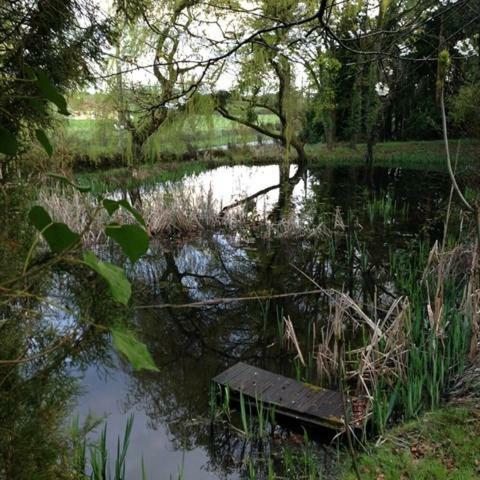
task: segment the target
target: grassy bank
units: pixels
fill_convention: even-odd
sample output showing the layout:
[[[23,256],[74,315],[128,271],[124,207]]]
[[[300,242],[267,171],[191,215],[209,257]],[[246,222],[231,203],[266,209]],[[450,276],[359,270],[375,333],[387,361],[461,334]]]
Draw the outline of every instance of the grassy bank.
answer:
[[[445,152],[443,140],[430,141],[385,142],[377,144],[374,148],[374,165],[391,167],[390,166],[414,168],[427,168],[445,167]],[[341,144],[332,150],[328,150],[324,144],[307,145],[307,150],[312,162],[330,165],[347,165],[364,164],[366,146],[360,143],[356,149]],[[471,139],[451,140],[451,149],[452,155],[455,159],[458,147],[458,165],[477,165],[480,158],[480,141]]]
[[[230,121],[218,115],[207,117],[200,115],[194,115],[185,119],[177,119],[153,136],[147,143],[145,150],[151,161],[165,161],[190,159],[203,156],[206,151],[229,147],[219,155],[234,162],[259,161],[261,156],[272,157],[272,151],[278,160],[284,155],[279,149],[268,145],[249,147],[252,142],[269,140],[246,127]],[[114,119],[104,119],[77,119],[63,121],[62,128],[57,129],[54,140],[55,148],[55,162],[61,165],[69,165],[74,168],[107,168],[132,163],[130,133],[117,128]],[[442,141],[415,141],[378,143],[374,148],[375,165],[423,168],[436,168],[444,164],[444,146]],[[345,143],[338,143],[333,150],[328,150],[325,144],[308,144],[305,150],[313,163],[329,165],[350,165],[363,164],[366,148],[365,144],[358,144],[354,149]],[[480,156],[480,142],[464,138],[459,144],[458,165],[475,164]],[[261,114],[259,121],[264,124],[272,124],[276,121],[272,115]],[[451,143],[452,154],[455,158],[458,142],[454,139]],[[34,150],[35,156],[42,155],[41,151]]]
[[[201,160],[197,161],[173,162],[166,163],[147,164],[133,170],[127,167],[123,167],[92,172],[83,172],[76,175],[77,181],[82,184],[91,186],[93,193],[103,193],[119,189],[133,189],[143,187],[147,187],[162,182],[176,181],[180,180],[186,176],[197,174],[214,167],[215,163]]]
[[[449,405],[424,415],[417,420],[409,422],[392,430],[358,458],[358,465],[362,480],[384,480],[413,479],[417,480],[450,479],[466,480],[479,478],[480,470],[480,410],[478,405],[468,404],[464,405]],[[340,480],[357,480],[352,467],[347,467],[340,476]]]
[[[186,175],[199,173],[208,169],[226,165],[258,165],[276,163],[281,160],[284,155],[280,147],[270,145],[256,148],[238,147],[223,151],[218,151],[214,156],[207,152],[193,159],[175,160],[173,156],[170,160],[142,165],[136,168],[134,174],[129,166],[80,172],[76,176],[79,181],[92,184],[96,192],[112,190],[120,187],[129,188],[156,183],[160,181],[172,181],[180,179]],[[388,167],[399,167],[424,170],[446,170],[444,146],[440,140],[424,142],[394,142],[378,144],[375,151],[375,166]],[[314,166],[334,166],[363,165],[362,145],[356,150],[340,145],[330,152],[324,145],[312,145],[306,147],[310,157],[310,163]],[[471,140],[463,140],[460,145],[460,153],[458,157],[459,171],[464,171],[476,166],[480,157],[480,142]],[[452,146],[456,151],[456,141]]]

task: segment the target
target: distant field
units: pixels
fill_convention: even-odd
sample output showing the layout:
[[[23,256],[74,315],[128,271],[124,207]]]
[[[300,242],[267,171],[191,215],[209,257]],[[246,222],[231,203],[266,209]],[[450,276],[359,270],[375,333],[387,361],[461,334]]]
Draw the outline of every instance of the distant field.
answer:
[[[210,116],[192,115],[191,117],[180,122],[172,122],[149,142],[149,149],[152,156],[160,155],[167,152],[181,154],[192,150],[232,145],[241,145],[258,140],[260,136],[250,129],[217,115]],[[129,150],[130,142],[130,134],[125,131],[117,130],[114,119],[71,119],[65,121],[63,130],[56,134],[55,142],[57,147],[73,154],[84,155],[94,159],[103,156],[113,156]],[[258,122],[262,124],[276,123],[276,116],[269,114],[261,114]]]

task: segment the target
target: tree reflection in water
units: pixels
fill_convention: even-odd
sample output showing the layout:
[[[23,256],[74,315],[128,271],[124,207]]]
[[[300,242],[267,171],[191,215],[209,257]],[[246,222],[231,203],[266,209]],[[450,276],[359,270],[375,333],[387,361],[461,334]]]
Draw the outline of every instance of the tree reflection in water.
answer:
[[[278,325],[284,315],[293,319],[302,344],[310,342],[313,322],[318,330],[329,318],[331,303],[326,295],[300,297],[210,305],[199,308],[140,308],[135,311],[135,319],[161,371],[160,375],[144,374],[132,376],[125,409],[139,408],[147,413],[151,428],[167,425],[169,437],[175,449],[208,449],[211,469],[226,474],[241,466],[245,450],[244,440],[230,431],[216,432],[212,439],[208,419],[208,398],[211,378],[230,365],[241,360],[291,376],[294,370],[278,334]],[[211,233],[184,243],[154,243],[149,256],[132,273],[137,286],[136,305],[186,304],[221,297],[245,297],[265,294],[304,291],[313,288],[310,278],[321,287],[343,289],[360,302],[368,304],[374,295],[389,297],[392,293],[386,280],[389,254],[389,239],[397,234],[376,224],[370,225],[362,217],[363,229],[354,232],[360,239],[349,257],[348,235],[344,232],[334,233],[336,255],[332,257],[328,239],[316,238],[301,241],[275,238],[265,239],[253,230],[236,237],[220,232]],[[338,204],[346,213],[348,204],[355,206],[364,201],[358,189],[350,188],[356,182],[361,183],[361,173],[351,169],[337,179],[333,171],[325,182],[325,171],[308,173],[309,194],[304,205],[297,205],[293,198],[294,186],[306,181],[305,172],[300,172],[284,182],[270,215],[278,222],[294,208],[309,208],[313,221],[324,218],[325,211],[332,212]],[[424,212],[422,220],[428,233],[435,236],[435,219],[428,207],[431,197],[411,197]],[[369,238],[375,235],[378,241],[370,243],[368,270],[364,268],[360,246],[362,237]],[[378,172],[377,189],[391,187],[392,179],[386,172]],[[409,234],[416,225],[402,225],[398,226]],[[332,185],[342,185],[337,191]]]
[[[227,428],[216,428],[212,436],[208,405],[211,378],[230,365],[241,360],[290,376],[294,376],[294,368],[280,338],[282,316],[291,316],[303,347],[311,343],[313,323],[318,331],[328,320],[331,306],[328,296],[318,295],[213,304],[197,308],[135,308],[125,311],[109,303],[102,290],[93,290],[89,280],[74,271],[58,271],[37,285],[38,294],[48,295],[70,308],[75,316],[39,307],[34,300],[1,311],[2,317],[10,320],[2,326],[1,358],[17,358],[27,349],[40,349],[68,331],[75,335],[76,342],[58,350],[52,357],[28,365],[0,366],[0,423],[3,433],[0,442],[3,468],[9,478],[32,478],[31,471],[44,471],[46,479],[62,467],[55,460],[64,437],[61,426],[71,412],[77,389],[75,378],[87,367],[100,367],[112,372],[123,370],[128,385],[125,397],[118,393],[115,400],[122,403],[121,411],[136,410],[146,414],[149,429],[165,430],[168,438],[166,449],[182,451],[200,450],[206,454],[205,466],[216,477],[222,478],[244,468],[244,456],[255,455],[255,447]],[[430,240],[439,235],[439,200],[448,189],[448,180],[442,175],[430,176],[424,189],[412,190],[414,172],[374,169],[366,183],[362,169],[343,168],[285,172],[280,170],[280,183],[272,185],[268,192],[278,192],[275,204],[270,205],[270,220],[278,223],[293,211],[305,213],[314,225],[331,218],[337,206],[342,211],[346,231],[334,231],[330,237],[294,238],[266,237],[251,227],[233,235],[220,231],[207,233],[200,237],[177,242],[153,241],[149,254],[128,272],[134,284],[133,306],[190,303],[216,298],[230,298],[303,291],[314,288],[309,278],[322,287],[344,289],[360,303],[368,304],[373,296],[389,298],[392,286],[388,281],[389,250],[393,247],[402,248],[419,238],[418,225],[422,224],[421,237]],[[94,332],[88,324],[115,321],[125,316],[140,332],[160,369],[159,373],[131,373],[128,365],[111,358],[107,338]],[[370,222],[365,211],[365,201],[386,192],[399,202],[408,203],[411,215],[392,224],[383,221]],[[117,262],[124,261],[117,250],[107,247],[102,254]],[[255,196],[242,203],[236,208],[255,208]],[[26,322],[21,309],[38,314]],[[104,393],[100,386],[90,397],[100,399]],[[141,203],[142,190],[135,193]],[[368,252],[363,246],[368,240]]]

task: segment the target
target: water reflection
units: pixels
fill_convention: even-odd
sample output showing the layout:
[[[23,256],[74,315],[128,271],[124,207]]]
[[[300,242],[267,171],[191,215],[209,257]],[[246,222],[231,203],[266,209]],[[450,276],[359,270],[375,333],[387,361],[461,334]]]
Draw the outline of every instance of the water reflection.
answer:
[[[24,399],[29,408],[23,416],[34,418],[42,411],[37,400],[54,393],[59,396],[58,413],[73,397],[72,372],[82,376],[82,394],[75,408],[84,416],[90,410],[109,416],[109,447],[115,451],[117,435],[122,435],[128,412],[136,416],[127,465],[128,479],[139,478],[142,455],[150,478],[169,479],[183,469],[185,479],[239,478],[246,474],[242,459],[248,444],[228,430],[217,429],[211,436],[208,402],[211,378],[240,359],[291,376],[295,371],[281,342],[282,316],[291,316],[303,345],[311,341],[313,322],[318,326],[328,320],[330,301],[326,295],[304,295],[274,299],[209,304],[202,307],[178,309],[173,306],[219,298],[237,298],[306,291],[318,286],[345,290],[360,303],[368,304],[374,296],[381,300],[395,293],[387,275],[391,252],[421,239],[430,242],[441,235],[442,204],[448,193],[448,179],[441,174],[429,174],[424,183],[415,171],[373,169],[367,176],[362,168],[312,168],[300,171],[296,168],[262,167],[223,167],[183,181],[181,187],[190,191],[210,189],[221,207],[244,208],[266,213],[273,222],[280,222],[294,211],[316,226],[328,220],[332,235],[288,238],[267,237],[250,228],[234,234],[219,230],[182,242],[154,241],[146,256],[132,268],[126,265],[134,285],[133,308],[126,314],[138,327],[159,368],[159,373],[133,373],[122,360],[112,356],[108,348],[108,338],[90,335],[87,319],[104,322],[125,314],[107,301],[102,291],[92,291],[88,278],[81,278],[73,272],[58,272],[41,286],[56,301],[63,301],[84,323],[73,322],[71,316],[43,310],[35,331],[10,331],[17,349],[28,338],[46,339],[74,329],[82,348],[61,350],[51,366],[41,365]],[[1,387],[9,406],[3,413],[1,426],[14,431],[20,403],[12,395],[26,379],[20,368]],[[155,190],[145,188],[118,195],[129,195],[137,202],[147,202]],[[124,261],[117,250],[107,247],[103,253],[118,262]],[[54,389],[68,386],[63,397]],[[140,307],[172,304],[169,308]],[[11,357],[11,353],[3,352],[2,358]],[[35,437],[35,443],[45,440]]]
[[[184,304],[221,297],[242,297],[312,289],[310,278],[321,286],[344,289],[361,302],[368,303],[374,295],[390,295],[392,286],[385,281],[390,249],[406,247],[411,239],[423,238],[429,241],[441,233],[439,208],[448,190],[448,180],[440,174],[429,177],[429,182],[419,189],[418,172],[376,169],[368,176],[359,168],[315,169],[300,173],[293,167],[283,181],[277,167],[234,167],[229,170],[219,169],[186,182],[192,188],[211,188],[223,206],[237,202],[239,196],[251,196],[257,210],[267,211],[278,221],[292,209],[300,210],[308,207],[313,222],[319,221],[339,207],[347,228],[355,224],[355,235],[351,238],[339,233],[332,239],[317,238],[308,240],[266,239],[252,232],[239,236],[217,232],[183,243],[154,243],[149,253],[130,273],[136,284],[135,304],[140,305]],[[113,385],[122,406],[111,408],[115,415],[136,411],[138,443],[133,442],[131,467],[133,471],[141,449],[154,478],[169,478],[183,461],[186,478],[235,478],[242,475],[241,453],[246,448],[241,438],[227,431],[211,436],[208,420],[209,379],[239,359],[289,375],[293,375],[292,365],[287,360],[278,335],[281,315],[289,315],[294,321],[304,343],[308,341],[312,320],[328,318],[329,300],[324,295],[208,305],[201,308],[136,308],[134,319],[161,370],[159,374],[130,374],[125,366]],[[391,219],[370,219],[365,205],[374,198],[384,199],[389,195],[399,209],[406,205],[404,217],[393,215]],[[82,403],[93,407],[113,383],[108,382],[101,388],[95,383],[89,385],[89,394]],[[119,416],[112,417],[113,429]],[[348,244],[353,238],[357,239],[354,246]],[[349,210],[356,219],[349,218]],[[368,254],[368,263],[362,258]]]
[[[106,369],[111,364],[107,337],[95,331],[90,324],[90,318],[105,318],[111,310],[106,302],[93,306],[87,289],[88,281],[72,271],[67,280],[64,272],[58,272],[47,278],[37,277],[35,284],[29,287],[29,295],[14,302],[2,302],[0,306],[0,329],[2,337],[0,344],[0,359],[5,359],[0,366],[0,430],[0,478],[20,480],[59,478],[70,478],[66,468],[69,440],[66,423],[76,402],[79,386],[76,373],[96,363]],[[49,306],[38,302],[41,297],[49,298]],[[66,300],[61,310],[54,306],[56,302]],[[68,297],[60,290],[62,286],[68,288]],[[75,314],[77,320],[73,323],[70,318]],[[73,306],[72,311],[68,312],[69,304]],[[23,362],[28,357],[31,361]]]

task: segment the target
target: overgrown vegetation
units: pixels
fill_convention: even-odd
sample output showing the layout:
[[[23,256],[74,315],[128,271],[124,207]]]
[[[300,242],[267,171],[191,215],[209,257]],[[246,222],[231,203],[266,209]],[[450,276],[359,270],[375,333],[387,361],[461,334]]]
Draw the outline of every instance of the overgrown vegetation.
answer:
[[[132,421],[131,417],[114,455],[104,427],[97,442],[87,436],[97,422],[73,423],[68,435],[63,428],[79,390],[76,376],[97,363],[124,370],[133,387],[128,400],[145,401],[151,427],[155,418],[182,449],[207,447],[211,469],[226,477],[235,470],[244,478],[319,479],[325,474],[318,444],[306,433],[279,429],[274,411],[241,395],[234,409],[229,390],[222,391],[221,404],[211,401],[213,443],[220,444],[220,456],[207,446],[205,378],[176,374],[204,363],[207,376],[240,358],[270,365],[301,380],[336,389],[353,398],[351,411],[345,402],[341,448],[347,448],[356,478],[472,478],[478,471],[475,437],[478,427],[475,399],[479,384],[473,367],[478,360],[480,207],[477,166],[480,145],[478,0],[370,0],[309,2],[262,0],[244,3],[227,0],[114,1],[109,3],[87,0],[8,0],[0,3],[0,174],[2,231],[0,235],[0,400],[0,480],[63,478],[125,480]],[[226,191],[234,185],[229,168],[215,188],[201,181],[200,174],[211,168],[226,165],[276,164],[266,185],[250,175],[235,196]],[[418,169],[401,195],[395,190],[407,167]],[[441,407],[446,395],[461,397],[470,398],[464,405]],[[238,304],[266,299],[257,311],[239,309]],[[323,169],[322,165],[363,165],[363,169]],[[186,417],[188,435],[175,437]],[[342,176],[343,187],[336,193],[335,175]],[[426,188],[423,201],[415,201],[419,188]],[[373,459],[357,453],[362,449],[374,453]]]

